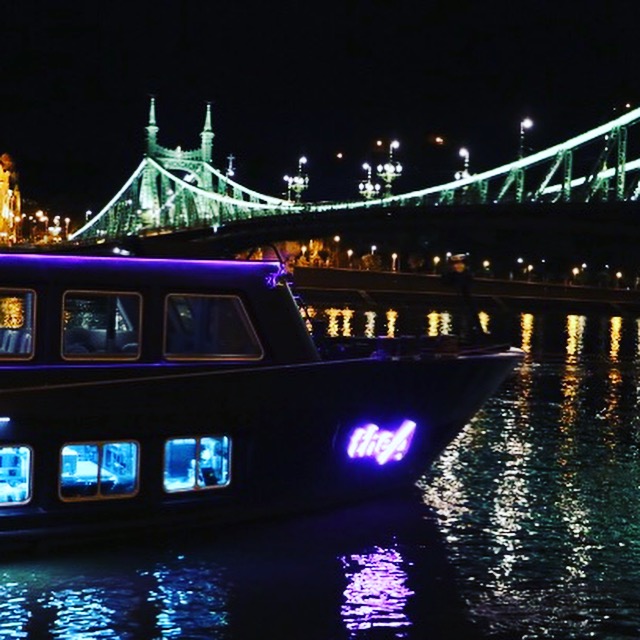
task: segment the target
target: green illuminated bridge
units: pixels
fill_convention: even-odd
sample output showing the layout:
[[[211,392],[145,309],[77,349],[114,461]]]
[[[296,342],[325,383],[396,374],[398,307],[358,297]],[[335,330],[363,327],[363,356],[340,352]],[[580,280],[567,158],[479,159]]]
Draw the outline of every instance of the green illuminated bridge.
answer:
[[[155,102],[152,97],[146,131],[146,155],[126,183],[105,207],[68,239],[81,243],[114,242],[131,237],[200,229],[215,232],[229,224],[271,217],[280,219],[303,214],[327,214],[329,218],[339,213],[410,209],[427,213],[437,206],[511,204],[522,206],[539,203],[579,203],[632,202],[640,197],[640,140],[634,141],[630,134],[633,127],[640,123],[640,109],[631,110],[616,119],[547,149],[518,159],[514,162],[472,176],[463,171],[455,181],[398,195],[387,195],[358,201],[301,203],[298,198],[286,199],[268,196],[245,187],[212,166],[213,131],[211,121],[211,107],[207,105],[200,149],[195,150],[169,149],[158,145]],[[292,179],[292,190],[296,193],[296,180],[305,181],[300,165],[298,175]]]

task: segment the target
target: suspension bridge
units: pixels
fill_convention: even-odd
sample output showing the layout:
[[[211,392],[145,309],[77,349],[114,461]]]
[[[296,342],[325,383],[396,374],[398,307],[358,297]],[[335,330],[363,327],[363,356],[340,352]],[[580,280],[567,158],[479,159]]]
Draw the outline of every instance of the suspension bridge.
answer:
[[[315,219],[368,211],[375,217],[383,212],[410,212],[411,216],[428,216],[438,208],[461,207],[471,211],[498,205],[518,205],[521,209],[541,204],[630,203],[640,198],[640,138],[634,139],[632,133],[640,122],[640,108],[631,110],[608,122],[563,142],[526,156],[521,153],[517,160],[496,168],[475,174],[461,173],[452,181],[397,195],[389,194],[356,201],[302,202],[297,198],[278,198],[254,191],[233,180],[232,172],[218,170],[212,164],[214,132],[212,126],[211,105],[207,103],[200,148],[185,150],[180,147],[170,149],[159,145],[155,98],[151,98],[146,132],[146,152],[144,158],[123,186],[104,208],[69,236],[69,240],[81,244],[115,242],[133,237],[199,231],[215,234],[234,223],[251,222],[257,224],[279,220],[282,225],[292,217],[311,216]],[[300,164],[297,177],[303,185],[306,179]]]

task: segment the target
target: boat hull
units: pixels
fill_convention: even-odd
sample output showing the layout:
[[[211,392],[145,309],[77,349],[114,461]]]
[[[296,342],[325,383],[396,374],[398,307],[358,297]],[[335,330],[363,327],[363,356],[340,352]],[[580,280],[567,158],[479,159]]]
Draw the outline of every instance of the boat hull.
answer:
[[[372,358],[279,366],[247,367],[221,371],[193,371],[181,374],[138,371],[136,377],[85,381],[0,390],[0,408],[6,420],[1,429],[0,444],[29,442],[39,471],[33,478],[33,494],[30,502],[0,509],[0,538],[7,542],[68,542],[79,538],[192,527],[215,528],[224,524],[329,507],[410,488],[511,372],[523,356],[517,349],[499,353],[425,359],[407,358],[380,360]],[[140,447],[139,490],[127,499],[65,502],[59,498],[60,450],[71,441],[109,441],[134,438]],[[223,433],[232,441],[231,482],[217,490],[167,494],[162,483],[166,439]]]

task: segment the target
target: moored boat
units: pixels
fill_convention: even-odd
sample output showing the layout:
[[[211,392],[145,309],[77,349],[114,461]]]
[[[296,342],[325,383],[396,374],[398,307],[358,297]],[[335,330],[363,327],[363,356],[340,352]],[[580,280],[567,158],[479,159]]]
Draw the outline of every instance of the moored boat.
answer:
[[[410,487],[519,363],[523,353],[507,346],[461,347],[452,337],[331,340],[310,329],[293,296],[280,263],[268,262],[25,254],[0,254],[0,539],[6,544],[69,540],[191,526],[213,529],[220,524],[335,505]]]

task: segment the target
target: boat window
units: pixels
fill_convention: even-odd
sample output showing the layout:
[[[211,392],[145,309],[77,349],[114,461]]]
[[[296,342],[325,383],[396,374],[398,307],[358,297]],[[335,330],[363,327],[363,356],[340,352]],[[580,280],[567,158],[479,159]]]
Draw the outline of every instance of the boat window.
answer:
[[[30,447],[24,445],[0,446],[0,507],[27,503],[31,498],[32,452]]]
[[[141,298],[139,294],[131,293],[69,291],[64,294],[62,351],[63,357],[69,359],[137,359],[140,354],[140,330]]]
[[[227,487],[230,483],[231,440],[226,436],[204,436],[206,437],[180,438],[168,440],[165,446],[164,477],[164,487],[167,492],[176,492]]]
[[[138,485],[138,443],[129,441],[117,441],[113,442],[98,442],[68,443],[61,449],[60,464],[60,476],[59,493],[62,500],[97,499],[134,496],[137,491]]]
[[[166,297],[165,316],[165,356],[171,359],[249,359],[256,360],[262,358],[263,351],[242,301],[236,296],[172,295]]]
[[[35,322],[35,292],[30,290],[10,289],[0,289],[0,359],[28,359],[33,356],[34,342],[33,338]]]

